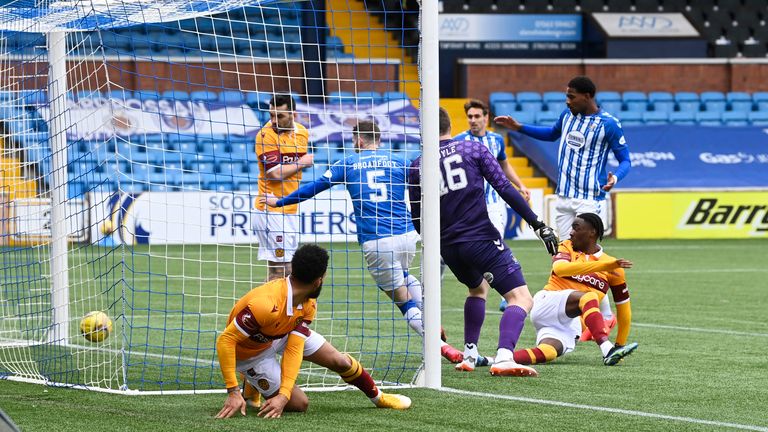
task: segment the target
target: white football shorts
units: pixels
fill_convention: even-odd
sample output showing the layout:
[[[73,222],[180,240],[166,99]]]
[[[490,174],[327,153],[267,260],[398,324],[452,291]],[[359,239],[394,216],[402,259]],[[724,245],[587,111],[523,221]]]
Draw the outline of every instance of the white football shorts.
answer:
[[[267,397],[271,396],[278,392],[281,384],[281,367],[276,355],[283,353],[288,337],[286,334],[283,338],[273,341],[272,346],[264,351],[253,357],[236,363],[236,370],[244,375],[248,382],[264,396]],[[304,352],[305,357],[316,353],[326,341],[324,337],[318,333],[310,330],[310,335],[305,339]]]
[[[551,338],[560,341],[563,346],[563,355],[574,350],[576,340],[581,334],[581,323],[579,317],[571,318],[566,315],[566,304],[568,297],[575,290],[548,291],[542,289],[533,296],[534,304],[530,314],[530,318],[536,330],[536,340],[537,346],[544,338]]]
[[[258,239],[259,246],[258,259],[274,262],[291,262],[295,251],[298,247],[300,232],[300,216],[297,214],[287,214],[276,212],[261,211],[255,210],[252,215],[253,219],[252,224]]]
[[[404,234],[364,242],[362,246],[363,252],[367,262],[369,271],[380,289],[384,291],[391,291],[405,285],[405,274],[408,270],[416,254],[416,244],[421,238],[415,230]]]
[[[601,217],[605,229],[608,230],[608,221],[607,200],[598,200],[571,198],[558,195],[555,205],[556,215],[556,223],[558,231],[558,238],[562,241],[570,238],[570,233],[573,222],[578,214],[587,213],[594,213]]]

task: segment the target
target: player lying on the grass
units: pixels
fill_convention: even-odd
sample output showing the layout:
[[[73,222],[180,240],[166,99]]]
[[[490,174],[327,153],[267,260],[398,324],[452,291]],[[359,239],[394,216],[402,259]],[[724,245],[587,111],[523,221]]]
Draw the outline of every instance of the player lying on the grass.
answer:
[[[484,320],[488,290],[492,287],[511,304],[503,313],[499,326],[499,337],[495,363],[491,368],[491,374],[498,375],[531,376],[538,375],[534,368],[516,363],[513,359],[513,351],[533,302],[519,264],[489,219],[485,198],[484,182],[488,182],[499,194],[534,230],[551,255],[556,254],[558,242],[553,230],[540,221],[525,200],[506,178],[495,158],[483,144],[475,141],[454,141],[451,137],[451,122],[447,111],[441,107],[439,116],[441,185],[440,210],[441,252],[442,258],[460,282],[466,285],[469,291],[464,307],[465,343],[463,361],[456,366],[456,370],[473,371],[480,356],[477,345]],[[421,171],[421,157],[414,160],[409,179],[411,205],[415,228],[420,229]]]
[[[295,385],[302,358],[338,373],[344,381],[359,388],[379,408],[407,409],[411,403],[410,399],[401,395],[384,393],[379,390],[368,373],[357,360],[338,351],[319,334],[307,328],[316,315],[316,299],[320,295],[328,261],[328,251],[316,245],[304,245],[295,252],[292,261],[292,272],[289,276],[269,282],[253,289],[237,301],[229,315],[227,327],[217,340],[217,349],[220,365],[228,394],[226,402],[215,418],[228,418],[239,412],[244,416],[247,404],[238,386],[237,371],[244,377],[244,393],[249,397],[255,388],[266,400],[257,414],[268,418],[279,418],[284,411],[305,412],[309,402],[305,393]],[[282,352],[282,363],[278,365],[277,356]]]
[[[398,307],[408,323],[419,335],[423,335],[422,308],[422,286],[419,280],[407,272],[415,256],[419,235],[415,232],[406,203],[406,188],[408,164],[402,157],[387,150],[379,150],[381,131],[374,121],[359,121],[352,131],[356,153],[332,164],[321,178],[303,186],[291,194],[280,199],[270,194],[260,199],[272,208],[292,205],[307,200],[337,184],[344,184],[352,200],[357,227],[358,239],[367,262],[369,271],[378,286]],[[463,360],[463,354],[442,340],[441,354],[454,364]]]
[[[624,270],[632,267],[632,262],[624,259],[617,259],[607,254],[597,242],[602,239],[604,229],[601,218],[593,213],[585,213],[577,216],[573,223],[570,238],[560,244],[558,254],[553,257],[552,273],[546,286],[533,297],[534,303],[530,318],[536,330],[536,348],[514,351],[514,360],[521,364],[535,364],[553,361],[557,357],[573,351],[576,339],[581,335],[581,319],[591,333],[602,352],[604,365],[614,365],[638,348],[638,343],[626,344],[631,324],[631,310]],[[617,308],[618,327],[615,345],[610,342],[608,336],[609,330],[599,309],[599,302],[610,290]]]

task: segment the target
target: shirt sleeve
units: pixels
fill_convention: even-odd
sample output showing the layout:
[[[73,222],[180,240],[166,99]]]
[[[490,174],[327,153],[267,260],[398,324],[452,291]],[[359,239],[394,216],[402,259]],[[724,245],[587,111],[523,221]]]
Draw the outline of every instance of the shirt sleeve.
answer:
[[[618,168],[614,171],[614,175],[620,180],[624,178],[628,173],[631,167],[631,163],[630,154],[624,134],[619,122],[611,123],[609,134],[609,147],[619,163]]]
[[[310,302],[304,303],[305,315],[304,319],[299,323],[289,335],[283,355],[281,366],[281,384],[279,392],[289,399],[299,373],[302,361],[305,342],[311,333],[309,326],[315,318],[316,312],[316,304],[312,299]]]
[[[532,210],[520,193],[512,185],[506,177],[498,162],[486,147],[480,143],[472,142],[474,146],[473,153],[480,154],[479,166],[481,173],[488,183],[497,191],[504,201],[530,225],[532,225],[537,221],[538,217]]]
[[[234,321],[226,327],[223,333],[219,335],[216,346],[220,367],[226,388],[237,387],[238,383],[236,371],[236,345],[249,338],[243,334],[234,326]]]
[[[618,266],[615,260],[613,261],[602,260],[598,261],[582,262],[573,262],[562,260],[558,260],[553,263],[552,269],[556,276],[563,277],[581,275],[585,275],[591,273],[601,271],[606,271],[616,269]]]

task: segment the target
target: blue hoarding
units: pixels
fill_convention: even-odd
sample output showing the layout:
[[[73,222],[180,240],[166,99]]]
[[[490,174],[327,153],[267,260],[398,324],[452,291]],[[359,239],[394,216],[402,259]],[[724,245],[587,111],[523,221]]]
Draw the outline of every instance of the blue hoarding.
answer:
[[[632,167],[628,176],[619,183],[618,187],[625,189],[683,189],[768,188],[768,129],[757,127],[710,127],[663,125],[628,127],[624,129],[631,155]],[[509,132],[512,143],[525,154],[552,180],[556,179],[558,142],[544,142],[535,140],[515,132]],[[617,165],[612,156],[609,160],[608,170]]]

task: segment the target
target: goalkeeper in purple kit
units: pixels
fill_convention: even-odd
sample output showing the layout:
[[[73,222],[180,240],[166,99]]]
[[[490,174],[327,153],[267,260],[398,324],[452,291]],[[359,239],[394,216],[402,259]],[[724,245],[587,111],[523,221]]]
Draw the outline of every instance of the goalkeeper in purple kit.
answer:
[[[495,158],[482,143],[471,141],[455,141],[451,139],[451,122],[447,111],[441,108],[439,124],[440,134],[441,206],[441,256],[458,280],[468,287],[469,293],[464,305],[465,337],[464,360],[456,366],[456,370],[473,371],[480,356],[477,345],[485,315],[487,293],[492,286],[510,304],[501,317],[498,349],[490,371],[492,375],[513,376],[538,376],[536,370],[529,366],[517,364],[513,359],[513,353],[528,313],[532,308],[533,300],[523,276],[521,267],[489,219],[485,198],[484,181],[488,182],[499,194],[506,203],[532,227],[552,256],[557,252],[558,240],[553,230],[540,221],[517,190],[509,183]],[[413,162],[409,178],[409,191],[415,228],[420,231],[421,169],[421,157]]]

